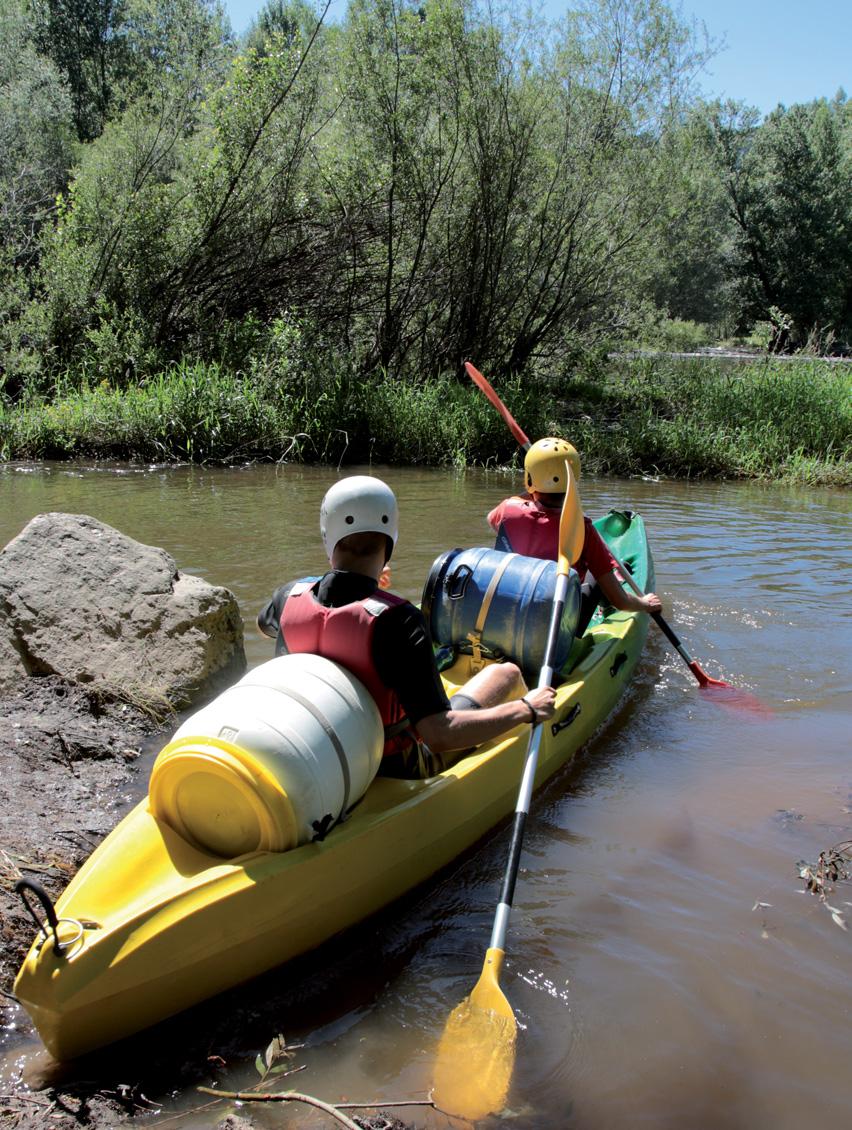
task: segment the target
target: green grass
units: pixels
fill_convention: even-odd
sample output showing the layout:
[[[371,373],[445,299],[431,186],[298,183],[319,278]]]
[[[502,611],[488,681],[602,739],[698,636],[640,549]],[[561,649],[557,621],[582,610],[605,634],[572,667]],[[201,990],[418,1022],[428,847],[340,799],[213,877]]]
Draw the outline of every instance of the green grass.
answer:
[[[217,365],[183,364],[136,388],[117,389],[104,382],[93,387],[57,387],[51,397],[25,397],[16,405],[0,402],[0,459],[66,459],[78,457],[229,463],[261,458],[311,462],[385,462],[401,464],[499,465],[515,459],[518,448],[502,421],[474,388],[451,379],[416,385],[386,378],[360,382],[344,371],[285,378],[234,374]],[[546,426],[540,400],[535,391],[517,384],[505,396],[513,409],[535,429]]]
[[[713,361],[672,361],[645,359],[627,364],[607,382],[607,401],[577,420],[575,435],[589,467],[608,474],[660,474],[671,477],[756,478],[840,486],[852,484],[852,367],[821,361],[790,362],[771,360],[742,365],[725,374]]]
[[[15,404],[0,402],[0,459],[83,457],[229,463],[258,458],[309,462],[500,466],[519,463],[521,454],[502,419],[472,383],[449,378],[415,383],[383,376],[358,380],[344,363],[241,375],[213,364],[185,363],[136,388],[115,389],[107,381],[93,387],[57,386],[50,397],[27,395]],[[852,366],[819,361],[758,361],[726,372],[711,360],[647,357],[615,360],[555,381],[534,377],[500,383],[499,394],[530,438],[559,433],[577,445],[586,471],[618,475],[771,479],[810,485],[852,486]]]

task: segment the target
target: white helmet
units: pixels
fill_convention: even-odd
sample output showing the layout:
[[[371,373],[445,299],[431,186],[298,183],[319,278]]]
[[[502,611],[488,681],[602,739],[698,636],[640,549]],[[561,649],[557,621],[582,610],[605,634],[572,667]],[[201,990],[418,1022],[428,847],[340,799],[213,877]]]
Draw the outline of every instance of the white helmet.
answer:
[[[327,492],[321,504],[320,519],[320,530],[326,552],[330,562],[335,547],[340,540],[350,534],[365,532],[378,532],[386,534],[391,540],[391,552],[398,535],[398,506],[392,490],[378,478],[358,475],[345,478],[333,485]]]

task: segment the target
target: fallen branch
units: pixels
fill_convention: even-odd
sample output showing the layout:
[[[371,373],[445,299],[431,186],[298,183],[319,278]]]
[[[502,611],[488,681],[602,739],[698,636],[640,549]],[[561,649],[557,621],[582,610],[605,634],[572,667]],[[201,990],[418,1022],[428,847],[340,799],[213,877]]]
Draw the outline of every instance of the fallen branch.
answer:
[[[338,1109],[385,1109],[398,1107],[427,1106],[435,1109],[439,1109],[432,1099],[428,1100],[416,1100],[384,1101],[372,1103],[353,1103],[345,1102],[338,1104]]]
[[[227,1092],[199,1085],[198,1091],[221,1098],[249,1102],[279,1102],[296,1101],[315,1106],[329,1114],[350,1130],[363,1130],[363,1128],[343,1114],[340,1107],[348,1109],[372,1109],[407,1106],[426,1106],[436,1108],[433,1100],[422,1100],[364,1103],[344,1103],[337,1107],[311,1096],[295,1092],[255,1094],[247,1092]]]
[[[267,1093],[263,1094],[255,1094],[244,1092],[226,1092],[207,1087],[199,1086],[197,1091],[223,1098],[247,1102],[283,1102],[294,1101],[301,1102],[317,1107],[333,1117],[349,1130],[364,1130],[332,1105],[311,1096],[294,1092],[289,1092],[278,1094]]]

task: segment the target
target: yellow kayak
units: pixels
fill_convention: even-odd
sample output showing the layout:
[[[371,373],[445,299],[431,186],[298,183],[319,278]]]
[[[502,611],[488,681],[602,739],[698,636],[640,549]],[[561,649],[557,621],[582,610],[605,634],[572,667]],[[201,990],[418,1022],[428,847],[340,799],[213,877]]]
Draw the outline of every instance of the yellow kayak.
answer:
[[[451,862],[514,809],[530,728],[522,725],[437,776],[421,782],[375,778],[348,818],[321,840],[283,851],[255,851],[227,860],[194,846],[151,812],[147,799],[138,805],[94,852],[57,903],[59,956],[52,929],[41,932],[19,972],[14,992],[31,1017],[48,1051],[59,1060],[71,1059],[129,1035],[310,950],[392,902]],[[631,679],[647,635],[648,615],[609,610],[576,642],[557,691],[556,715],[544,725],[536,775],[536,787],[561,767],[607,718]],[[595,524],[643,589],[653,588],[653,565],[640,516],[612,512]],[[471,659],[462,655],[444,675],[448,685],[464,683]]]

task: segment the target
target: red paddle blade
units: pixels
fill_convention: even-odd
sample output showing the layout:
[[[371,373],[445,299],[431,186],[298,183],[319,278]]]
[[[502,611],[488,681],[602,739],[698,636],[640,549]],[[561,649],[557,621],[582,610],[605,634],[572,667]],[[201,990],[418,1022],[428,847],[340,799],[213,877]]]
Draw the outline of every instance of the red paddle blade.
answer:
[[[529,439],[508,411],[486,378],[469,362],[464,362],[467,373],[503,417],[514,437],[523,448],[528,449],[531,445]]]
[[[714,692],[714,697],[718,696],[716,700],[736,708],[759,714],[773,714],[771,708],[751,693],[740,689],[724,681],[710,678],[696,662],[692,661],[688,665],[699,684],[702,691]]]
[[[736,689],[730,684],[723,681],[710,678],[702,669],[697,662],[693,661],[687,664],[702,688],[726,688],[732,690]]]

